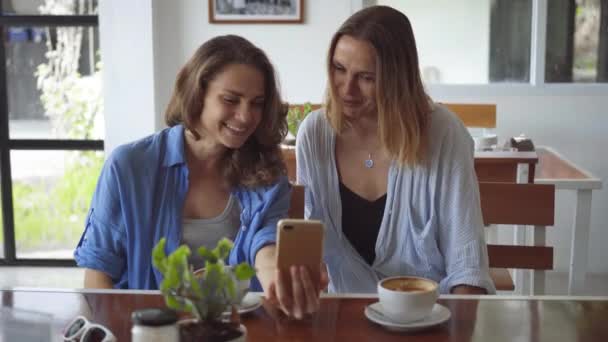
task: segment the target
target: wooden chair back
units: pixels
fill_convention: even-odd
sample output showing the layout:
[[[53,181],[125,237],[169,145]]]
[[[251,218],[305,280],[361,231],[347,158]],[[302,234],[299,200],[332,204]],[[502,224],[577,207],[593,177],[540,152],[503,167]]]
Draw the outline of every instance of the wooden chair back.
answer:
[[[496,128],[496,104],[481,104],[459,103],[441,103],[445,106],[459,117],[467,127],[492,128]],[[303,109],[304,104],[290,104],[289,109],[298,108]],[[322,104],[311,104],[312,110],[316,110],[322,107]]]
[[[508,269],[530,269],[540,271],[553,269],[553,248],[545,245],[545,233],[546,227],[554,225],[554,214],[555,192],[554,185],[506,183],[494,183],[480,182],[479,185],[482,213],[485,226],[492,224],[534,226],[534,245],[530,246],[503,245],[491,244],[487,246],[492,278],[498,290],[514,290],[514,285]],[[305,186],[292,184],[292,188],[288,218],[304,218]],[[534,273],[534,291],[538,293],[544,289],[544,273]]]
[[[288,178],[291,183],[295,183],[296,181],[297,166],[296,161],[296,157],[295,146],[282,146],[281,151],[282,151],[283,159],[286,165]]]
[[[479,182],[481,206],[484,224],[534,226],[533,245],[506,245],[488,244],[489,263],[494,273],[503,273],[508,269],[553,270],[553,248],[546,246],[546,228],[554,225],[555,185],[516,183],[499,183]],[[544,287],[544,273],[535,272],[533,281],[534,292],[541,291]],[[497,284],[497,288],[503,290],[512,290],[512,283],[502,288]]]
[[[451,111],[455,113],[462,121],[466,127],[492,128],[496,128],[496,104],[473,104],[441,103]]]
[[[304,219],[305,191],[304,186],[300,185],[292,184],[292,190],[290,200],[290,205],[288,213],[288,218],[299,219]]]

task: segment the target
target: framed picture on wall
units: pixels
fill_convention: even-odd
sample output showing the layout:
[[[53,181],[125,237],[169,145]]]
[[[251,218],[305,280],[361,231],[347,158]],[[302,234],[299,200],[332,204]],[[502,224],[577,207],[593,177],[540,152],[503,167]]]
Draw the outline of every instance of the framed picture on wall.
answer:
[[[218,24],[253,23],[302,23],[304,19],[303,12],[304,0],[208,0],[209,6],[209,22]]]

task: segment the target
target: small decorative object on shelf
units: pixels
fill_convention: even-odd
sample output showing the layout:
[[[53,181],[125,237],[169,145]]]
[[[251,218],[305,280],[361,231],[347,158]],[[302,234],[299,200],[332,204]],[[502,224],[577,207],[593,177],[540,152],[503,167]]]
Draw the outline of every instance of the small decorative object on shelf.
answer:
[[[523,134],[523,133],[516,137],[512,137],[510,141],[511,143],[511,147],[516,149],[516,150],[521,152],[534,151],[535,149],[534,145],[531,139],[527,137]]]

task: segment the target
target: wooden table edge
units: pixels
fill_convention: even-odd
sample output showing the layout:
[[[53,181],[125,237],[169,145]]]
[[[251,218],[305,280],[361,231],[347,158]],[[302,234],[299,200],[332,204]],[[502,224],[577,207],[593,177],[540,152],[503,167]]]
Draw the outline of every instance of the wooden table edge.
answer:
[[[468,299],[491,300],[566,300],[589,301],[608,301],[608,296],[588,296],[548,295],[535,295],[531,296],[513,295],[465,295],[441,294],[438,299]],[[158,295],[160,295],[160,291],[156,290],[135,290],[113,289],[92,289],[70,288],[46,288],[24,287],[2,287],[0,291],[29,292],[45,292],[68,293],[114,294]],[[373,293],[324,293],[320,297],[331,299],[359,299],[371,299],[378,298],[377,294]],[[263,292],[251,292],[255,294],[263,295]]]

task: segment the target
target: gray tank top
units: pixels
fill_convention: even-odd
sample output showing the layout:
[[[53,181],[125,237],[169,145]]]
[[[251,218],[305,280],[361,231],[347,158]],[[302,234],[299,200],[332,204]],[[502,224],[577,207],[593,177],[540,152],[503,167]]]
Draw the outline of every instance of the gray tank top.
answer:
[[[240,225],[240,217],[241,209],[237,199],[231,193],[226,207],[222,213],[216,217],[208,219],[201,219],[183,218],[182,223],[182,239],[181,243],[188,245],[192,253],[189,259],[195,270],[204,266],[203,260],[196,251],[201,246],[211,249],[215,248],[218,241],[225,237],[231,240],[234,240],[239,229]]]

